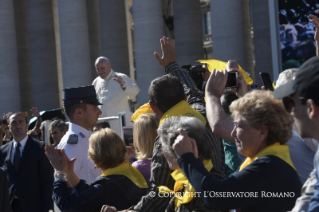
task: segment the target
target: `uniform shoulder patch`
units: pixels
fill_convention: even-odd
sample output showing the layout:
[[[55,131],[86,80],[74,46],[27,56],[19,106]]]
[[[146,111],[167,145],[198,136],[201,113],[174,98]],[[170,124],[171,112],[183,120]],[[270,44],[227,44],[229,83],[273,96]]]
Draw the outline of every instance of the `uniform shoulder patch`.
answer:
[[[68,140],[67,139],[67,144],[77,144],[78,142],[78,135],[74,134],[70,134]]]

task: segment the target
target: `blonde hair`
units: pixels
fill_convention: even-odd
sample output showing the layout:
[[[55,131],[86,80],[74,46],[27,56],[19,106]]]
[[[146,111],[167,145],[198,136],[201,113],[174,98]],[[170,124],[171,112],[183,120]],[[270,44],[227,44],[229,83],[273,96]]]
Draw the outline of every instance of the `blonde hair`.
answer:
[[[256,129],[260,129],[262,126],[266,126],[268,130],[267,145],[270,145],[276,142],[280,142],[280,144],[284,144],[291,138],[292,134],[292,129],[293,119],[291,115],[287,112],[283,105],[282,100],[278,100],[274,98],[272,92],[268,91],[254,90],[243,97],[233,102],[230,106],[230,110],[233,117],[235,112],[238,112],[250,126]]]
[[[90,136],[89,143],[88,158],[92,160],[98,168],[104,169],[113,168],[124,162],[125,152],[126,154],[126,149],[125,145],[123,141],[116,132],[108,128],[106,128],[95,132]]]
[[[153,149],[155,140],[157,136],[158,121],[154,115],[146,113],[139,116],[139,117],[134,124],[133,133],[133,144],[136,151],[137,158],[140,159],[144,159],[151,158],[152,156]]]

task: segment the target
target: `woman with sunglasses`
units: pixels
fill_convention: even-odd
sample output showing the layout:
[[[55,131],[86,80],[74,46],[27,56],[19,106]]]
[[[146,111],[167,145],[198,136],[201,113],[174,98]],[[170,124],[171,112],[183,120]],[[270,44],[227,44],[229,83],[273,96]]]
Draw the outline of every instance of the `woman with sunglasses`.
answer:
[[[234,128],[231,134],[235,139],[238,152],[247,157],[235,173],[225,180],[219,181],[212,177],[207,170],[203,167],[195,156],[197,153],[196,143],[191,139],[181,130],[173,146],[176,153],[179,157],[178,164],[187,178],[206,204],[212,208],[221,210],[238,209],[242,211],[288,211],[293,208],[296,199],[300,194],[301,183],[297,172],[290,158],[288,146],[284,145],[291,136],[293,120],[291,116],[285,109],[281,101],[273,98],[272,92],[268,91],[252,91],[231,104],[230,109],[234,122]]]

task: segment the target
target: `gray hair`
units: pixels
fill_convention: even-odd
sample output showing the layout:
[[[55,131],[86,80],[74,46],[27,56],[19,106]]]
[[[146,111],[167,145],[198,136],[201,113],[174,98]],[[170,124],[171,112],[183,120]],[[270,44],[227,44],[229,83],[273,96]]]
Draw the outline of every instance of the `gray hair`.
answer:
[[[110,62],[108,58],[103,56],[99,57],[98,57],[95,62],[95,64],[100,63],[98,62],[103,61],[107,63],[108,64],[110,64]]]
[[[287,69],[280,73],[277,81],[276,82],[276,88],[277,88],[291,81],[292,81],[296,74],[298,70],[297,68],[290,68],[292,69]]]
[[[59,130],[61,132],[65,130],[68,130],[68,123],[67,125],[64,121],[60,120],[55,120],[50,124],[49,128],[49,132],[51,132],[54,127],[57,127]]]
[[[206,132],[205,127],[202,122],[198,119],[194,117],[182,116],[178,116],[176,117],[172,117],[165,119],[158,129],[157,132],[159,137],[159,141],[160,141],[162,145],[162,149],[163,153],[166,153],[176,157],[176,155],[172,147],[175,140],[179,135],[177,131],[179,129],[184,129],[187,133],[189,137],[195,139],[197,145],[199,158],[202,160],[205,159],[210,159],[212,154],[212,150],[208,142],[208,138]]]

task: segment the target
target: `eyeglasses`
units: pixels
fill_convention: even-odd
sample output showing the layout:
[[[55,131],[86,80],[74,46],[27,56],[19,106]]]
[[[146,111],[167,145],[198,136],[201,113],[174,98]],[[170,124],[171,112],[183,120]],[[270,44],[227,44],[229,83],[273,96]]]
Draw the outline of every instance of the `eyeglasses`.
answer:
[[[284,97],[282,100],[286,110],[290,113],[295,106],[295,100],[291,97]],[[299,97],[300,101],[301,101],[301,105],[306,105],[308,99],[303,97]],[[315,104],[319,106],[319,100],[315,99],[311,99],[315,102]]]

